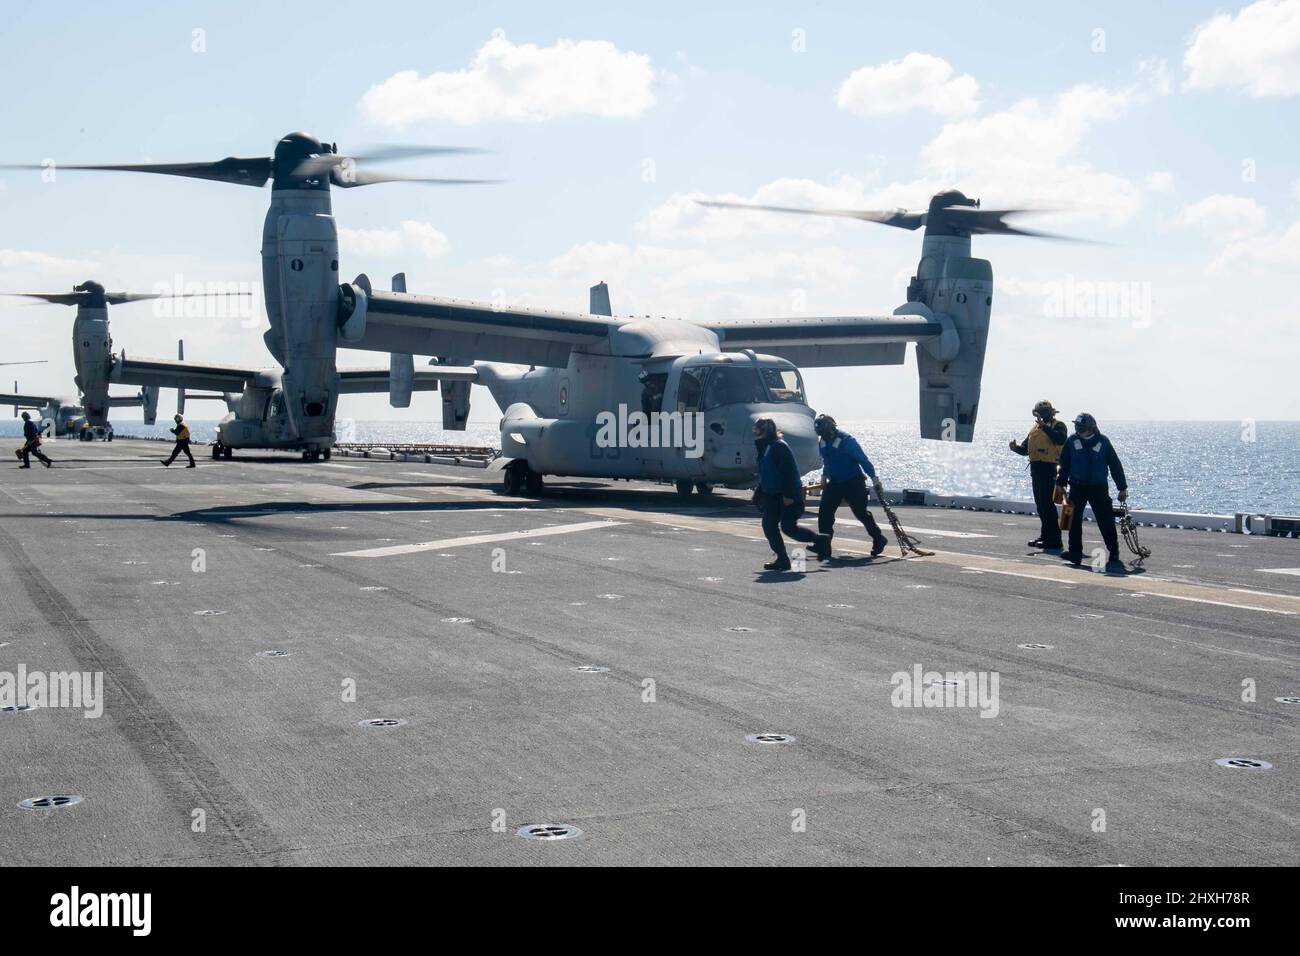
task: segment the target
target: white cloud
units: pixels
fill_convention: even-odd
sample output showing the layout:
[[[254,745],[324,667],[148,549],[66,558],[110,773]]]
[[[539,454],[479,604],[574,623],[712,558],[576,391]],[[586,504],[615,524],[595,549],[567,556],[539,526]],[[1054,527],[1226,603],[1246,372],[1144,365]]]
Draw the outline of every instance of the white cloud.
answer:
[[[1267,218],[1265,209],[1255,199],[1217,193],[1185,207],[1177,220],[1176,224],[1199,229],[1209,234],[1230,239],[1241,239],[1259,232],[1265,227]]]
[[[78,277],[75,281],[81,281],[99,268],[99,264],[92,260],[67,259],[35,251],[11,249],[0,249],[0,269],[7,273],[29,274],[36,273]],[[38,291],[58,291],[42,289]]]
[[[436,119],[466,124],[494,121],[542,121],[558,117],[583,114],[607,117],[639,116],[654,104],[655,71],[647,55],[621,51],[610,42],[560,40],[550,47],[513,43],[503,37],[493,37],[476,52],[468,69],[433,73],[422,77],[414,70],[401,71],[372,87],[363,96],[359,105],[366,118],[381,125],[400,126],[418,121]]]
[[[428,223],[411,220],[405,220],[396,228],[357,229],[339,228],[340,251],[345,255],[368,257],[394,257],[411,251],[428,258],[443,256],[450,251],[450,242],[447,236]]]
[[[1096,126],[1122,117],[1137,95],[1133,90],[1116,91],[1090,85],[1078,85],[1063,92],[1047,103],[1035,98],[1025,98],[1004,111],[948,124],[921,152],[921,171],[931,179],[970,184],[968,189],[991,203],[1039,204],[1073,212],[1081,218],[1100,218],[1112,223],[1127,221],[1141,205],[1141,189],[1124,177],[1099,171],[1078,155],[1087,134]]]
[[[978,108],[978,83],[969,73],[954,77],[954,69],[947,61],[932,55],[912,51],[901,60],[858,69],[846,78],[838,91],[837,104],[840,108],[862,116],[898,113],[919,109],[946,116],[969,114]]]
[[[1261,0],[1232,15],[1219,14],[1198,26],[1184,56],[1184,67],[1187,73],[1186,89],[1240,88],[1255,97],[1300,95],[1300,0]]]
[[[1153,171],[1146,176],[1144,182],[1147,189],[1152,192],[1167,193],[1174,191],[1174,178],[1172,172],[1168,171]]]
[[[1277,273],[1276,266],[1300,267],[1300,220],[1279,235],[1253,236],[1229,242],[1211,264],[1209,272],[1217,274],[1242,265],[1265,266],[1272,275]],[[1285,286],[1290,284],[1289,276],[1283,279]]]

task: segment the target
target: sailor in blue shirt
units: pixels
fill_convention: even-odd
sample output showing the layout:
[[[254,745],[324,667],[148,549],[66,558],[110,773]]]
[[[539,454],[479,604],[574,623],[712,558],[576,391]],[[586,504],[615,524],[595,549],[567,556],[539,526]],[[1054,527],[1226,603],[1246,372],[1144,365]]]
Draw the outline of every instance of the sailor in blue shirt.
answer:
[[[1075,433],[1069,437],[1062,448],[1056,485],[1058,495],[1063,496],[1065,485],[1069,485],[1068,499],[1074,504],[1074,513],[1068,536],[1068,548],[1062,558],[1077,566],[1083,562],[1082,537],[1083,511],[1089,505],[1108,552],[1108,570],[1122,570],[1113,505],[1110,497],[1108,478],[1113,478],[1120,503],[1127,500],[1127,482],[1123,467],[1109,439],[1100,433],[1095,417],[1085,411],[1074,419]]]
[[[888,542],[867,507],[868,495],[864,475],[871,478],[873,485],[878,486],[878,479],[873,465],[855,438],[839,430],[834,419],[823,413],[813,423],[819,438],[819,448],[823,461],[823,487],[818,516],[819,531],[829,539],[834,533],[835,513],[842,502],[847,502],[853,514],[863,525],[872,539],[872,557],[882,553]]]
[[[830,539],[799,526],[798,519],[805,509],[805,498],[799,469],[793,453],[770,418],[760,418],[753,423],[753,436],[756,444],[759,479],[758,497],[763,512],[762,528],[776,559],[764,565],[766,571],[789,571],[792,567],[782,534],[795,540],[810,543],[818,559],[825,560],[830,556]]]

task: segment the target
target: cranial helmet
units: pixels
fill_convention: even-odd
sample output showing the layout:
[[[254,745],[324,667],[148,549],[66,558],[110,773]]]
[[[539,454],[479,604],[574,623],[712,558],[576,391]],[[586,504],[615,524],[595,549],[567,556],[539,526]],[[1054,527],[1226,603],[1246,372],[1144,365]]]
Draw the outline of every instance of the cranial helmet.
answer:
[[[1050,401],[1046,400],[1042,400],[1033,405],[1032,412],[1035,415],[1041,415],[1049,417],[1054,416],[1057,412]]]
[[[775,421],[770,418],[761,418],[754,421],[754,430],[761,431],[764,438],[771,438],[775,437],[777,431]]]
[[[178,414],[174,415],[174,420],[179,423],[183,420],[182,415]]]
[[[1082,430],[1093,431],[1097,430],[1097,423],[1095,418],[1090,414],[1085,412],[1080,414],[1073,420],[1077,430]]]
[[[814,430],[820,437],[829,438],[835,434],[837,426],[836,420],[828,414],[823,413],[818,415],[814,422]]]
[[[30,414],[24,410],[21,415],[22,419],[26,420],[30,420]]]

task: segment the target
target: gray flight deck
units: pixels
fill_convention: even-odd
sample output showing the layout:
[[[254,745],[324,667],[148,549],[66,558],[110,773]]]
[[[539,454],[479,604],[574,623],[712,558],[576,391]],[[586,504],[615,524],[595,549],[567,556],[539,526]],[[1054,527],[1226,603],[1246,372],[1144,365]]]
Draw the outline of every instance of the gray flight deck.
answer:
[[[543,499],[507,498],[483,469],[341,458],[325,464],[269,455],[162,469],[163,444],[121,440],[108,444],[49,442],[55,469],[5,470],[0,480],[0,670],[103,672],[104,716],[51,707],[0,714],[0,864],[632,864],[1283,865],[1300,860],[1300,704],[1275,701],[1300,694],[1300,540],[1143,528],[1153,555],[1144,574],[1110,577],[1028,552],[1037,521],[1023,516],[900,507],[900,517],[936,556],[865,561],[865,536],[841,510],[840,561],[795,576],[755,573],[769,555],[744,494],[684,503],[658,485],[550,481]],[[916,667],[939,672],[997,672],[998,715],[972,708],[894,707],[890,675]],[[515,835],[522,825],[575,825],[581,837],[544,843]],[[19,801],[61,793],[84,798],[62,809],[23,810]],[[1231,756],[1269,762],[1272,770],[1218,766]],[[790,743],[747,743],[761,732],[793,735]],[[398,726],[361,726],[369,718],[397,718]]]

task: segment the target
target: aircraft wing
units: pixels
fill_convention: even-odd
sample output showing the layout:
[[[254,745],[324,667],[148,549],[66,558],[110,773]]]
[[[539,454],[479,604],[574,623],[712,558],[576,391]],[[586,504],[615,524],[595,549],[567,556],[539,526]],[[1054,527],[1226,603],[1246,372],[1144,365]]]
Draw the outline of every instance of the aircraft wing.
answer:
[[[918,315],[897,316],[796,317],[725,320],[709,323],[707,327],[717,333],[725,350],[735,351],[747,348],[784,358],[801,367],[819,367],[902,364],[907,343],[923,341],[943,336],[944,327],[941,323]]]
[[[340,342],[345,348],[436,356],[469,356],[481,360],[564,368],[573,346],[601,342],[625,320],[587,314],[500,306],[490,303],[376,290],[368,292],[363,331],[358,338]],[[351,289],[366,287],[361,276]]]
[[[63,399],[47,396],[37,396],[9,393],[0,393],[0,405],[9,405],[15,408],[27,408],[42,409],[52,403],[62,402]]]
[[[127,396],[109,396],[108,402],[110,407],[129,407],[140,406],[145,403],[145,397],[141,394]]]
[[[127,358],[124,354],[114,360],[111,378],[114,382],[172,388],[203,389],[221,392],[242,392],[247,384],[253,384],[263,370],[224,365],[208,364],[166,359],[140,358]]]
[[[387,366],[373,368],[352,368],[339,370],[339,394],[378,393],[388,393],[390,389],[390,370]],[[438,390],[438,379],[453,377],[416,369],[411,390],[425,392]]]

